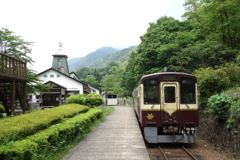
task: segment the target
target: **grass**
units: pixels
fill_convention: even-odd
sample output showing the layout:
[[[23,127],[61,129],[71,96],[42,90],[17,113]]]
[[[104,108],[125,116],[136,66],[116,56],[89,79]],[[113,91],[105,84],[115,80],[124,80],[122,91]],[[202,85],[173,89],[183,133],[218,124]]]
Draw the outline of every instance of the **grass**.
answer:
[[[44,147],[41,154],[35,155],[32,158],[32,160],[50,160],[48,159],[55,160],[59,160],[69,152],[82,140],[86,137],[88,133],[95,129],[99,124],[103,122],[107,115],[108,116],[114,109],[114,107],[99,107],[103,112],[103,117],[94,122],[94,124],[90,126],[89,127],[84,134],[79,134],[81,135],[77,136],[75,140],[71,142],[68,143],[64,142],[66,143],[65,147],[61,148],[60,147],[52,148],[52,150],[51,151],[47,150],[44,150]]]

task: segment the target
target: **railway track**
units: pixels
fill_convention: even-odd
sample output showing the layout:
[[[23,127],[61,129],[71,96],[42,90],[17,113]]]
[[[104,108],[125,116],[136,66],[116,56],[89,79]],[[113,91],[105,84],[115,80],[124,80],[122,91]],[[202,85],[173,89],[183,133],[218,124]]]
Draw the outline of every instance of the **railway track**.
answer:
[[[191,152],[184,147],[185,146],[173,147],[166,147],[166,146],[164,147],[158,146],[158,148],[160,151],[162,155],[162,158],[160,159],[171,160],[200,160],[198,159],[194,156],[194,155],[190,153]]]

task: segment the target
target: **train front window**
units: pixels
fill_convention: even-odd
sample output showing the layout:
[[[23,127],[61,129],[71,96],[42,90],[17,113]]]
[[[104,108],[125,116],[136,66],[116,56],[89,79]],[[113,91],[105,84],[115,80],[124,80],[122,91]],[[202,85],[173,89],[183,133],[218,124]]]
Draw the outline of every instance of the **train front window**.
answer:
[[[180,90],[181,100],[181,104],[195,104],[196,102],[196,94],[195,83],[194,79],[190,78],[182,77],[180,80]]]
[[[149,78],[151,79],[146,79],[144,82],[144,104],[160,104],[159,87],[159,79],[157,78]]]
[[[177,96],[175,94],[176,90],[175,92],[175,87],[171,86],[167,86],[169,87],[164,87],[164,91],[165,103],[175,103],[176,101],[175,97]]]

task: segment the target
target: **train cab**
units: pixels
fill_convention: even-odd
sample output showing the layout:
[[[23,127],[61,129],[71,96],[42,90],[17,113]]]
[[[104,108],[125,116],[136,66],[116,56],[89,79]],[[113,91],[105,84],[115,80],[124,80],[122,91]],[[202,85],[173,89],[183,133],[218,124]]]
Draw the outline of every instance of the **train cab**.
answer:
[[[174,72],[164,72],[147,75],[142,77],[137,86],[133,92],[134,102],[134,108],[137,114],[140,123],[143,128],[144,134],[145,139],[150,143],[193,143],[196,138],[196,128],[198,125],[198,116],[197,93],[197,80],[195,76],[190,74]]]

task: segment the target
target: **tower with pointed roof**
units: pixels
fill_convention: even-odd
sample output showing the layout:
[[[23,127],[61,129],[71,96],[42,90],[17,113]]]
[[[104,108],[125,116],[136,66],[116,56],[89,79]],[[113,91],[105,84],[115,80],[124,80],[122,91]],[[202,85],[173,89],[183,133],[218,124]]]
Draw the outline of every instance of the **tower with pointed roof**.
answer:
[[[62,43],[59,43],[60,50],[59,48],[58,53],[53,55],[52,68],[67,75],[69,75],[69,71],[67,59],[68,58],[67,55],[64,54],[61,48],[62,47]]]

